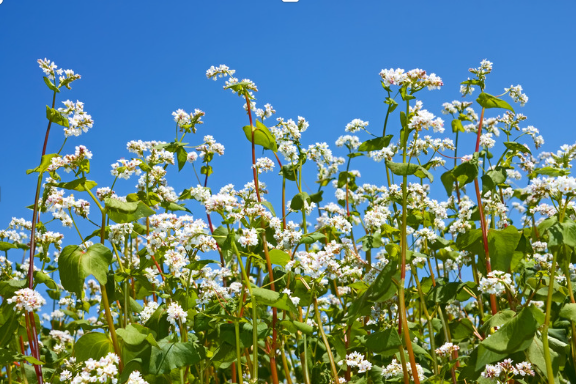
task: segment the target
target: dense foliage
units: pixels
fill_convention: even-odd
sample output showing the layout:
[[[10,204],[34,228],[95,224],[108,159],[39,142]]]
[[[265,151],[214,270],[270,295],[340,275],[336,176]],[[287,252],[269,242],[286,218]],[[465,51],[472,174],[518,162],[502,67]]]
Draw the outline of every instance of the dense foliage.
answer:
[[[47,60],[38,60],[47,86],[53,92],[52,105],[45,108],[48,123],[40,165],[27,173],[39,177],[31,221],[14,218],[0,234],[0,296],[0,361],[4,383],[126,383],[135,384],[256,382],[281,383],[549,383],[576,382],[576,303],[574,297],[576,230],[576,180],[569,176],[576,146],[564,145],[555,153],[536,152],[544,140],[504,98],[524,106],[528,99],[520,86],[512,86],[496,97],[486,92],[492,64],[485,59],[460,86],[463,100],[443,104],[441,112],[452,118],[450,124],[426,110],[416,94],[444,86],[440,77],[421,70],[383,70],[380,74],[387,109],[383,131],[370,131],[368,122],[355,118],[335,144],[346,154],[338,158],[326,143],[304,144],[308,122],[302,117],[269,123],[276,112],[269,103],[259,110],[255,102],[256,84],[233,77],[236,72],[223,65],[207,70],[208,79],[225,78],[224,88],[238,96],[247,113],[246,125],[235,133],[252,156],[252,169],[233,169],[251,178],[244,186],[209,186],[213,158],[224,154],[224,147],[208,134],[201,141],[194,135],[202,129],[204,111],[174,111],[176,131],[174,141],[130,141],[126,147],[131,156],[112,165],[110,186],[89,179],[92,152],[81,144],[67,155],[68,145],[94,125],[82,102],[65,101],[59,109],[56,101],[80,76]],[[178,193],[167,182],[166,174],[194,168],[198,184]],[[369,172],[379,172],[383,185],[362,184],[354,159],[363,156],[375,160]],[[56,124],[64,128],[64,143],[58,153],[46,154],[47,140],[59,140]],[[304,181],[305,168],[316,167],[318,191],[310,193]],[[125,196],[116,195],[115,185],[137,177],[136,189]],[[263,179],[282,186],[282,195],[266,199],[267,189]],[[476,148],[458,148],[459,135],[474,134]],[[73,227],[79,236],[65,241],[57,226]],[[15,260],[24,250],[25,258],[20,265]],[[197,203],[196,218],[188,208]],[[81,233],[90,224],[94,232]],[[271,157],[256,157],[261,150]]]

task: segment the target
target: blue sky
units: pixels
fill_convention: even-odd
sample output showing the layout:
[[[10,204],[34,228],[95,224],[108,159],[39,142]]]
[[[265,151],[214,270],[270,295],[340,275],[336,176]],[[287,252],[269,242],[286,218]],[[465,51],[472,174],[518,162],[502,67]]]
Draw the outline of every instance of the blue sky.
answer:
[[[240,128],[248,123],[240,99],[205,77],[205,70],[212,65],[226,64],[237,71],[237,77],[253,79],[259,87],[258,106],[271,102],[279,116],[294,119],[303,115],[311,124],[302,141],[308,144],[323,140],[332,145],[349,121],[358,118],[369,121],[371,130],[379,133],[385,116],[384,94],[377,74],[384,68],[421,68],[443,77],[444,90],[419,93],[427,109],[439,115],[442,102],[459,99],[459,82],[469,77],[467,70],[486,58],[495,63],[486,92],[497,94],[510,85],[521,84],[531,100],[520,110],[529,117],[527,124],[539,128],[546,139],[545,150],[556,150],[560,144],[576,142],[576,133],[569,116],[572,109],[571,79],[576,55],[573,47],[576,25],[572,20],[576,10],[574,2],[557,2],[552,5],[533,1],[490,1],[479,3],[456,1],[341,1],[301,0],[297,3],[283,3],[279,0],[181,1],[50,1],[4,0],[0,7],[0,74],[1,178],[0,227],[5,227],[12,216],[30,218],[30,212],[23,207],[32,203],[36,178],[24,171],[37,165],[46,127],[45,106],[52,99],[35,60],[47,57],[63,68],[71,68],[83,77],[73,84],[73,90],[60,93],[58,103],[66,99],[84,101],[86,110],[95,119],[95,126],[88,134],[70,140],[64,152],[73,152],[74,145],[85,144],[94,154],[91,177],[102,186],[111,184],[110,165],[121,157],[131,157],[124,147],[129,140],[172,140],[174,128],[171,112],[179,108],[190,111],[197,107],[207,113],[194,144],[200,142],[203,134],[210,134],[226,146],[226,155],[214,163],[215,174],[209,185],[216,189],[227,183],[242,185],[250,180],[250,147]],[[361,160],[359,166],[365,179],[384,184],[382,166]],[[172,184],[178,192],[196,183],[191,169],[188,165]],[[64,139],[61,129],[55,125],[47,153],[56,152]],[[120,185],[128,191],[137,181],[132,179]],[[397,114],[389,132],[398,133]],[[462,154],[474,151],[470,140],[466,151],[463,147]],[[195,215],[204,217],[203,211],[195,210]],[[307,184],[315,190],[311,178]],[[443,192],[439,179],[435,184]]]

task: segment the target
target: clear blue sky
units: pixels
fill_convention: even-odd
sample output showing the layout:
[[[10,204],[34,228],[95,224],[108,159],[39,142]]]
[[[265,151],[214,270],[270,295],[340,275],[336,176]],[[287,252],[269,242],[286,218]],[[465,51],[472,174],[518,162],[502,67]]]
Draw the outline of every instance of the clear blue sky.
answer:
[[[452,1],[379,1],[301,0],[297,3],[283,3],[279,0],[145,1],[51,1],[5,0],[0,5],[0,73],[1,179],[0,227],[5,227],[12,216],[30,218],[30,212],[23,207],[32,203],[36,176],[24,174],[26,169],[37,166],[46,126],[45,107],[52,95],[43,82],[36,60],[45,57],[82,75],[71,90],[60,93],[59,102],[68,99],[85,101],[85,109],[96,121],[93,129],[79,138],[71,138],[65,152],[73,152],[73,145],[84,144],[94,153],[91,178],[103,186],[111,184],[110,165],[121,157],[131,157],[124,147],[129,140],[172,140],[174,129],[171,112],[179,108],[204,110],[207,114],[196,143],[207,133],[226,146],[226,155],[214,164],[216,173],[210,185],[216,188],[230,182],[241,185],[250,180],[250,148],[240,128],[247,123],[240,99],[205,77],[205,70],[212,65],[226,64],[237,71],[238,77],[253,79],[261,90],[257,95],[259,107],[268,102],[285,118],[305,117],[311,124],[303,142],[327,141],[331,146],[353,118],[368,120],[373,131],[380,132],[385,113],[384,94],[377,75],[382,68],[421,68],[440,75],[446,84],[442,91],[422,92],[426,108],[439,115],[442,102],[458,99],[459,82],[467,78],[469,69],[485,58],[495,62],[487,92],[499,94],[505,86],[521,84],[531,100],[521,111],[530,118],[525,124],[537,126],[545,136],[545,150],[555,150],[560,144],[576,142],[576,131],[571,118],[573,103],[572,77],[576,54],[574,48],[576,6],[573,2],[499,1],[474,2]],[[178,192],[196,183],[188,165],[174,185]],[[59,126],[55,126],[50,140],[48,153],[57,151],[64,137]],[[363,174],[382,172],[382,168],[365,161],[362,165]],[[135,178],[121,184],[131,188],[136,182]],[[398,133],[396,121],[389,132]],[[197,209],[194,215],[204,217]]]

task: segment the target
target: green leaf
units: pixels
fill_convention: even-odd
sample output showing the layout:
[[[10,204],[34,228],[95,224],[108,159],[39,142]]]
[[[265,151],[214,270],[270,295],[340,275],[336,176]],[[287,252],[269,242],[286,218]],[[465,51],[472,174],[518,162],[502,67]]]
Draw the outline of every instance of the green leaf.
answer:
[[[108,337],[108,336],[102,333],[90,332],[81,337],[75,344],[73,354],[76,358],[78,362],[82,362],[91,358],[97,360],[105,356],[109,353],[114,351],[113,343]]]
[[[317,241],[325,239],[326,237],[323,233],[317,232],[312,232],[314,233],[307,234],[302,236],[300,240],[301,245],[302,244],[312,244]]]
[[[170,202],[165,201],[160,203],[160,206],[168,211],[173,211],[171,212],[180,211],[185,211],[190,212],[190,210],[185,207],[185,206],[171,202]]]
[[[48,106],[46,106],[46,116],[48,120],[54,123],[65,127],[69,127],[69,123],[68,119],[55,109],[51,108]]]
[[[544,354],[544,349],[543,344],[540,337],[535,336],[532,343],[526,351],[526,356],[528,360],[534,365],[542,372],[544,377],[548,376],[547,375],[547,369]],[[552,360],[552,368],[553,372],[556,372],[555,379],[555,383],[560,383],[560,381],[557,381],[557,375],[559,367],[559,355],[551,348],[549,348],[551,360]]]
[[[261,204],[265,206],[265,207],[269,209],[269,211],[274,215],[272,216],[276,216],[276,214],[273,206],[271,202],[267,201],[262,201]]]
[[[397,272],[396,266],[389,262],[381,271],[373,282],[358,300],[353,301],[345,318],[348,321],[354,321],[358,313],[366,307],[370,307],[371,303],[388,298],[388,296],[392,296],[395,292],[397,288],[393,284],[393,279]]]
[[[374,138],[366,141],[361,144],[358,149],[359,151],[364,152],[376,151],[388,146],[393,136],[394,135],[386,135],[386,136]]]
[[[477,159],[473,159],[466,162],[461,163],[453,169],[442,174],[441,180],[445,188],[448,195],[451,196],[454,187],[453,183],[454,184],[457,180],[460,187],[461,187],[473,181],[477,178],[478,174],[478,163]]]
[[[564,223],[556,222],[548,228],[547,232],[549,237],[548,244],[549,247],[556,247],[566,245],[573,248],[576,247],[576,224],[574,221],[567,219]]]
[[[470,85],[483,86],[483,82],[480,80],[474,79],[471,79],[464,81],[459,84],[466,85]]]
[[[487,172],[481,177],[482,181],[482,189],[484,193],[488,191],[494,190],[497,186],[506,182],[507,174],[505,168],[499,167],[494,168],[496,169],[492,169]]]
[[[283,326],[283,327],[289,331],[294,334],[298,331],[300,331],[305,334],[310,335],[314,334],[313,333],[313,327],[305,323],[294,320],[284,320],[279,323]]]
[[[389,97],[387,97],[384,102],[384,103],[389,105],[388,113],[390,113],[394,111],[397,108],[398,104],[393,98]]]
[[[2,241],[0,241],[0,251],[3,252],[9,250],[9,249],[13,249],[17,248],[17,246],[11,243],[6,242]]]
[[[90,190],[98,185],[95,181],[88,180],[84,177],[68,182],[64,182],[52,184],[53,186],[69,190],[74,190],[82,192],[85,191]]]
[[[311,200],[310,196],[305,192],[300,192],[293,197],[290,204],[290,208],[296,211],[303,209],[305,205],[305,201],[309,203],[310,205]]]
[[[114,198],[104,198],[107,213],[111,220],[115,221],[117,223],[126,223],[138,220],[139,219],[153,215],[156,212],[141,201],[135,202],[124,202]]]
[[[562,317],[568,319],[573,322],[576,322],[576,304],[572,303],[567,303],[561,310],[559,314],[561,318]]]
[[[56,289],[58,288],[56,283],[50,276],[45,273],[41,271],[34,271],[34,281],[39,284],[40,284],[44,283],[48,288],[52,289]]]
[[[529,148],[528,147],[516,142],[504,142],[504,144],[508,150],[525,153],[531,154],[531,152]]]
[[[150,359],[150,365],[149,369],[150,373],[156,375],[168,373],[173,370],[186,366],[194,365],[198,363],[203,359],[204,353],[203,347],[197,345],[191,341],[185,342],[171,342],[167,339],[163,339],[158,342],[159,347],[152,347]]]
[[[367,336],[366,337],[366,348],[376,353],[380,353],[386,351],[396,349],[401,345],[402,345],[402,341],[399,336],[398,331],[395,327],[387,329],[383,331],[378,331]]]
[[[108,268],[112,261],[112,253],[108,248],[101,244],[97,243],[92,245],[85,252],[78,246],[72,245],[68,246],[63,249],[59,258],[58,268],[62,285],[69,291],[81,295],[86,277],[93,275],[101,285],[106,285]]]
[[[480,343],[487,349],[497,353],[501,353],[510,354],[527,349],[530,345],[535,334],[539,327],[544,321],[544,315],[541,310],[533,306],[528,306],[521,311],[518,315],[506,323],[492,335]]]
[[[522,235],[514,226],[511,225],[502,230],[492,229],[489,230],[488,237],[489,252],[493,270],[508,271],[510,267],[516,249]]]
[[[491,108],[501,108],[509,110],[515,113],[514,109],[505,101],[487,93],[483,92],[478,96],[476,101],[484,108],[488,109]]]
[[[42,156],[40,165],[34,169],[30,169],[26,171],[26,174],[30,174],[35,172],[42,173],[46,171],[51,164],[52,158],[56,157],[60,157],[60,155],[56,153],[52,154],[47,154],[43,156]]]
[[[256,122],[256,127],[254,127],[254,144],[259,145],[274,152],[277,152],[277,145],[276,140],[274,136],[266,126],[258,120]],[[248,141],[252,142],[252,126],[244,126],[243,129],[245,134]]]
[[[545,167],[541,168],[536,168],[532,174],[537,175],[554,176],[552,177],[561,176],[566,176],[570,174],[570,170],[565,169],[561,168],[549,167]]]
[[[433,177],[431,173],[425,168],[417,164],[411,163],[396,163],[388,161],[387,160],[386,164],[391,171],[395,174],[401,176],[414,175],[420,178],[427,178],[433,181]]]
[[[446,304],[450,302],[455,298],[458,293],[465,285],[465,283],[451,282],[443,284],[440,280],[437,285],[431,290],[428,296],[433,302],[441,304]]]
[[[319,204],[323,199],[323,195],[324,191],[319,191],[309,196],[311,201],[317,204]]]
[[[43,78],[45,83],[48,87],[51,90],[57,93],[61,92],[60,91],[52,82],[48,77],[44,76]]]
[[[128,324],[126,328],[120,328],[116,330],[117,333],[127,345],[137,346],[148,340],[150,335],[154,341],[151,330],[147,328],[137,324]],[[153,343],[157,345],[155,341]]]
[[[452,130],[454,133],[457,132],[464,132],[465,130],[462,124],[462,122],[458,119],[453,119],[451,123]]]
[[[290,257],[286,252],[276,249],[271,249],[269,253],[271,263],[274,264],[279,265],[283,267],[290,261]]]
[[[260,304],[277,308],[283,310],[289,311],[293,313],[297,312],[297,308],[292,302],[287,294],[283,293],[279,293],[268,289],[253,287],[252,290],[252,294],[257,298],[257,302],[260,306]]]
[[[179,146],[176,151],[177,159],[178,163],[178,167],[179,171],[182,170],[183,166],[186,164],[188,156],[188,154],[184,148],[185,147]]]

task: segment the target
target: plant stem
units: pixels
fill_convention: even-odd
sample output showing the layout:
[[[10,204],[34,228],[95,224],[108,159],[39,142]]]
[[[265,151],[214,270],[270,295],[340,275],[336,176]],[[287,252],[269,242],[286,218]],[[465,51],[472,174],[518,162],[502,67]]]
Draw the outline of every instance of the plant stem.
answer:
[[[553,251],[553,256],[552,265],[550,271],[548,293],[546,307],[545,320],[544,324],[542,328],[542,339],[547,375],[548,384],[554,384],[554,375],[548,338],[548,331],[550,323],[552,308],[551,310],[552,302],[552,298],[554,290],[554,280],[555,276],[558,252],[557,250]]]
[[[241,363],[240,341],[239,328],[239,322],[235,320],[234,324],[235,328],[236,346],[237,365],[238,383],[243,384],[242,366]]]
[[[332,352],[326,336],[322,326],[320,314],[316,297],[314,297],[314,306],[319,332],[323,341],[324,342],[329,359],[334,382],[335,384],[339,384],[339,380],[338,373]]]
[[[410,363],[413,374],[414,383],[419,384],[420,382],[417,374],[417,370],[414,353],[412,348],[410,334],[406,317],[405,292],[406,267],[407,251],[407,185],[408,179],[407,174],[403,175],[402,192],[402,217],[401,240],[401,279],[399,289],[399,309],[398,314],[408,353]],[[404,127],[406,137],[403,144],[403,163],[406,164],[407,156],[407,150],[408,134],[407,127]],[[409,101],[406,101],[406,116],[409,116]]]
[[[252,288],[246,271],[241,258],[240,254],[234,241],[232,243],[233,250],[237,257],[241,270],[244,280],[251,297],[252,303],[252,315],[253,337],[253,360],[252,367],[253,365],[252,379],[258,381],[258,343],[257,320],[257,304],[256,299],[252,292]]]
[[[486,263],[486,267],[487,273],[492,272],[487,235],[488,230],[487,230],[484,211],[479,187],[478,176],[474,181],[477,200],[477,204],[480,216],[480,220],[482,235],[483,244],[485,253]],[[480,141],[482,130],[483,123],[483,119],[485,108],[482,108],[478,129],[477,139],[476,144],[475,153],[479,152]],[[496,300],[495,295],[491,293],[490,298],[492,315],[494,315],[498,312]]]
[[[277,334],[277,308],[272,307],[272,346],[270,350],[270,366],[273,384],[278,384],[278,377],[275,354],[276,354]],[[254,184],[258,203],[261,203],[256,165],[255,142],[254,132],[255,132],[252,118],[250,101],[247,95],[245,95],[251,130],[252,163]],[[275,292],[274,278],[272,266],[264,231],[262,231],[261,238],[269,276],[271,290]],[[264,229],[264,221],[261,221],[262,228]]]

